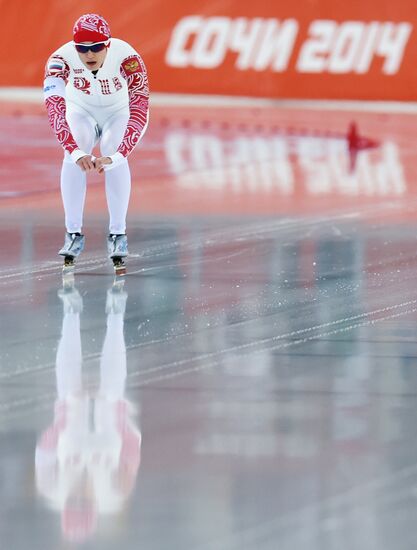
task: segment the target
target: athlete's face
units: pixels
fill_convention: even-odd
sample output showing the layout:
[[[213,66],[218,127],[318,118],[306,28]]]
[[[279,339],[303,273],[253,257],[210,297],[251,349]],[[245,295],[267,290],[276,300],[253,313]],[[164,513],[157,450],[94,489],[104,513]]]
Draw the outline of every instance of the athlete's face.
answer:
[[[96,52],[89,50],[86,53],[77,51],[79,57],[83,64],[91,71],[98,70],[103,64],[107,54],[107,47],[105,47],[100,51]],[[86,46],[93,44],[93,42],[83,42],[82,44]]]

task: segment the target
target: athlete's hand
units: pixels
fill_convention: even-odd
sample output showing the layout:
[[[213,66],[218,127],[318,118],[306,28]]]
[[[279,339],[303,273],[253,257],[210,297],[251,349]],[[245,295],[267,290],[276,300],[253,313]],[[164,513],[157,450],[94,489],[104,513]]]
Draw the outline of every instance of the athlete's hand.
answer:
[[[112,164],[112,159],[108,157],[99,157],[95,159],[95,167],[98,173],[102,173],[104,169],[104,165]]]
[[[75,163],[83,170],[83,171],[88,172],[95,169],[95,164],[93,160],[91,155],[86,155],[82,157]]]

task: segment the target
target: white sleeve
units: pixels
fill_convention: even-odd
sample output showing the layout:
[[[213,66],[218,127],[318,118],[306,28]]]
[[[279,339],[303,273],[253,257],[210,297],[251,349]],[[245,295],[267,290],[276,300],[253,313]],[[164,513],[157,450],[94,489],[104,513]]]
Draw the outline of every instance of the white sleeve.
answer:
[[[59,77],[47,76],[44,81],[44,90],[43,88],[44,96],[44,100],[52,96],[56,96],[65,97],[65,83],[63,79]]]

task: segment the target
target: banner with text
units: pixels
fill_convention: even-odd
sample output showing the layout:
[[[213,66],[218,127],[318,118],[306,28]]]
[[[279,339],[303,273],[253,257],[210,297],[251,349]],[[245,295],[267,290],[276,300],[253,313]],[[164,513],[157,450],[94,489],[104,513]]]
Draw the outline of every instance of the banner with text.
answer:
[[[170,6],[162,0],[140,3],[130,0],[111,5],[103,0],[58,2],[51,0],[29,3],[18,0],[11,2],[0,1],[3,18],[0,54],[0,86],[42,86],[44,63],[52,51],[72,38],[71,31],[74,20],[85,11],[101,13],[109,22],[113,36],[126,40],[138,50],[148,67],[151,89],[160,92],[231,95],[279,98],[408,100],[415,101],[417,94],[417,72],[414,66],[417,49],[415,0],[402,0],[396,3],[390,0],[346,1],[338,0],[303,0],[274,3],[266,0],[219,3],[212,0],[180,0]]]

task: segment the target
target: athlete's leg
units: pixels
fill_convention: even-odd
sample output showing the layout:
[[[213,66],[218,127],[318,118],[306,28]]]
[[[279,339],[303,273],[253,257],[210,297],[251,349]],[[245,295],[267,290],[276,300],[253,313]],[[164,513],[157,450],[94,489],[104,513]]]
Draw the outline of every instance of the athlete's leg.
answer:
[[[86,173],[81,170],[72,160],[69,154],[65,152],[61,173],[61,191],[65,214],[65,222],[66,228],[69,233],[81,232],[86,191]],[[66,116],[74,138],[80,149],[90,154],[94,146],[96,139],[96,124],[93,118],[86,113],[68,108]]]
[[[131,183],[131,178],[129,166],[126,159],[119,165],[113,169],[105,171],[106,196],[109,213],[109,234],[124,234],[126,230],[126,219],[130,195]],[[100,144],[100,148],[102,156],[109,156],[116,153],[124,135],[129,117],[129,114],[124,111],[120,114],[114,116],[106,122],[103,126]]]

